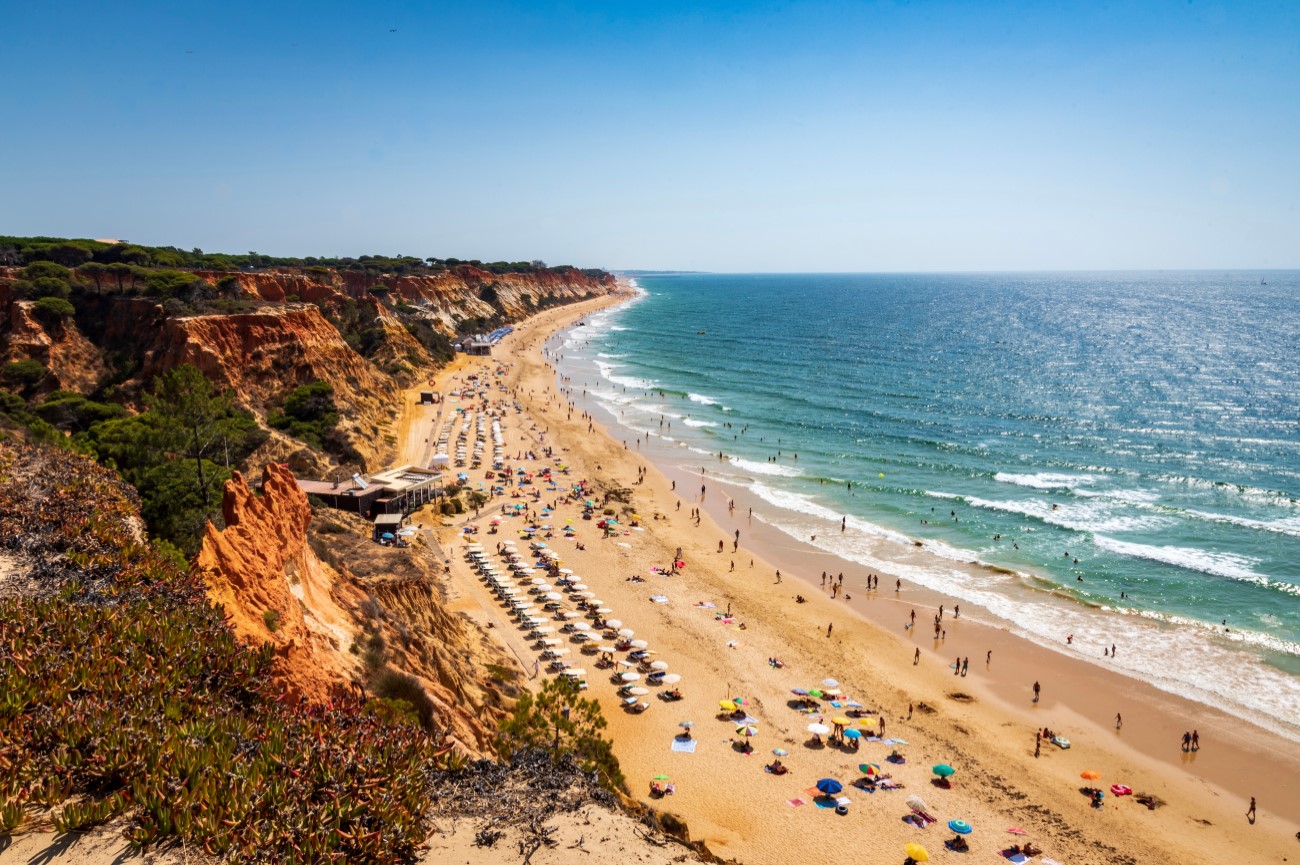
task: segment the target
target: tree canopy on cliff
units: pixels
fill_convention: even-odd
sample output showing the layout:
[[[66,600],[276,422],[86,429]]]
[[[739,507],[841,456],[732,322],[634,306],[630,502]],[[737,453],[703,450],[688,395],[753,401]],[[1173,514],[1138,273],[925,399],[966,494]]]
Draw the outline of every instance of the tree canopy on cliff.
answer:
[[[153,535],[175,545],[188,556],[197,550],[206,523],[210,520],[220,525],[221,492],[233,469],[267,437],[250,413],[235,406],[231,393],[218,391],[196,367],[185,364],[159,377],[146,399],[147,411],[137,415],[105,419],[95,423],[77,437],[103,461],[114,467],[140,491],[143,515]]]
[[[543,261],[491,261],[400,255],[362,255],[355,257],[291,257],[249,252],[241,254],[209,253],[197,248],[186,250],[175,247],[154,247],[123,242],[41,237],[0,236],[0,265],[14,266],[48,261],[72,269],[88,264],[96,265],[84,274],[99,286],[106,284],[105,272],[98,267],[121,264],[130,266],[214,271],[257,270],[272,268],[329,268],[373,274],[426,275],[462,265],[468,265],[496,274],[525,274],[572,271],[568,266],[549,266]],[[579,271],[588,278],[601,279],[609,275],[603,270],[591,268]]]

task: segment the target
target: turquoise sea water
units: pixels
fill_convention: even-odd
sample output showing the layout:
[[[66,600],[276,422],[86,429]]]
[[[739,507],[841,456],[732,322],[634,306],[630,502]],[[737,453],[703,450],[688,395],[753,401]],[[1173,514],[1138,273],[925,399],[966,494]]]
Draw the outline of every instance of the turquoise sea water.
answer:
[[[762,517],[773,526],[871,568],[879,568],[948,593],[977,615],[995,616],[1029,639],[1059,647],[1074,633],[1076,651],[1101,662],[1101,646],[1114,642],[1126,648],[1113,664],[1169,690],[1239,708],[1255,720],[1293,735],[1300,712],[1300,272],[957,275],[694,275],[641,278],[638,300],[595,315],[551,342],[564,374],[587,384],[588,398],[609,421],[672,441],[681,465],[706,466],[717,482],[745,488],[768,503]],[[960,567],[972,559],[998,568]]]

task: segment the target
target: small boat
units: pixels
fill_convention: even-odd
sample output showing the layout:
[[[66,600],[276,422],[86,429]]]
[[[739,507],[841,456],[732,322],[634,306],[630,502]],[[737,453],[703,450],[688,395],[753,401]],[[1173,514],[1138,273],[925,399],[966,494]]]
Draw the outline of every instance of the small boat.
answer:
[[[699,335],[703,335],[707,334],[707,330],[700,330],[696,332]]]

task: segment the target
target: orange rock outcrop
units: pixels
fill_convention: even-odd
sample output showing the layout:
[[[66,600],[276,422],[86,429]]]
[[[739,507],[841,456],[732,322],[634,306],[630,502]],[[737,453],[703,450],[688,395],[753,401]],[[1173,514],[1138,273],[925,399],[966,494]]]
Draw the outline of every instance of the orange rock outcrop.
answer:
[[[345,690],[349,672],[336,662],[341,649],[329,635],[333,627],[348,632],[349,617],[336,603],[330,583],[306,541],[306,529],[311,519],[311,508],[289,471],[271,463],[264,470],[261,496],[256,495],[239,472],[226,484],[223,499],[224,530],[209,524],[194,565],[204,579],[210,599],[224,608],[229,623],[239,637],[255,644],[272,643],[278,657],[277,674],[292,697],[324,701]]]
[[[351,693],[385,669],[414,676],[435,710],[435,727],[470,756],[490,755],[496,726],[505,713],[504,701],[491,682],[491,665],[510,663],[464,620],[447,609],[435,586],[436,568],[419,549],[381,548],[359,533],[370,525],[353,516],[333,515],[350,527],[335,525],[327,536],[336,546],[326,552],[330,565],[319,560],[307,536],[314,514],[290,471],[271,463],[265,467],[259,496],[238,472],[226,485],[223,504],[224,530],[209,524],[194,566],[206,584],[210,600],[222,607],[236,636],[255,645],[273,644],[277,657],[275,675],[289,697],[320,702]],[[376,646],[382,647],[377,666],[365,667],[363,657]]]

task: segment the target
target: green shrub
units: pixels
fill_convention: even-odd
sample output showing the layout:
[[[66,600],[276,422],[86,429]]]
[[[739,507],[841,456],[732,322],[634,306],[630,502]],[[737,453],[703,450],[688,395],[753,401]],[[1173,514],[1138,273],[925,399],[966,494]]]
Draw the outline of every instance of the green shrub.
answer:
[[[427,732],[434,731],[434,704],[418,680],[412,676],[389,669],[383,669],[375,677],[371,684],[372,692],[384,699],[406,704],[414,714],[420,726]]]
[[[48,325],[59,324],[65,319],[75,315],[76,309],[72,303],[60,297],[50,296],[45,296],[36,301],[32,309],[37,319]]]
[[[610,742],[600,735],[607,725],[597,700],[582,697],[578,686],[566,677],[545,680],[537,694],[529,692],[522,695],[516,704],[512,716],[501,725],[497,743],[498,751],[506,757],[520,750],[538,747],[548,749],[555,760],[570,753],[585,770],[597,772],[602,784],[610,789],[626,789],[625,782]]]
[[[0,378],[6,385],[21,390],[30,390],[38,386],[46,378],[47,370],[40,362],[30,358],[21,360],[7,363],[0,370]]]
[[[281,618],[279,612],[273,609],[268,609],[263,612],[262,616],[265,626],[273,633],[279,630]]]

